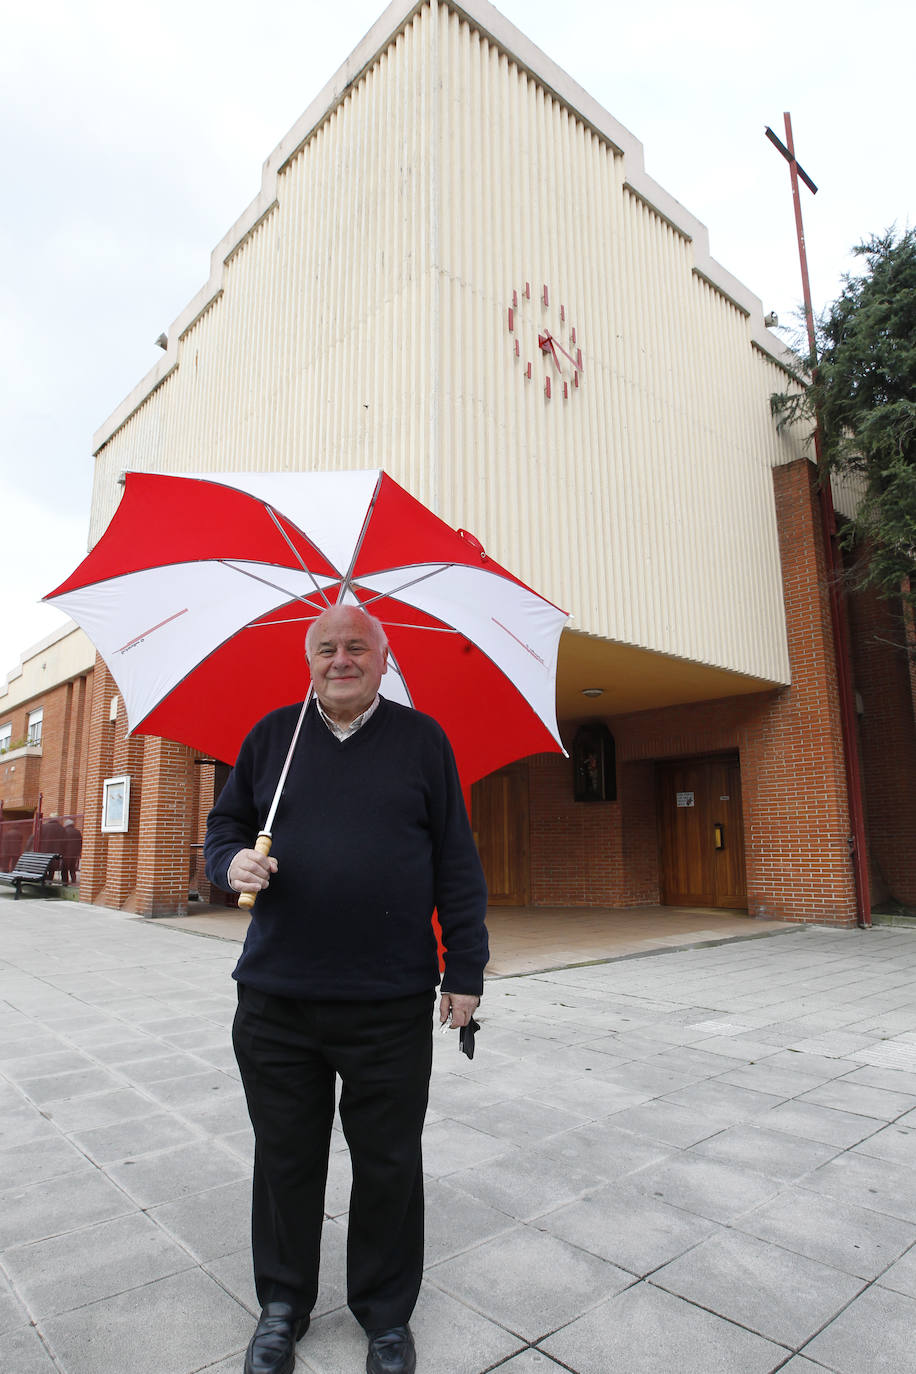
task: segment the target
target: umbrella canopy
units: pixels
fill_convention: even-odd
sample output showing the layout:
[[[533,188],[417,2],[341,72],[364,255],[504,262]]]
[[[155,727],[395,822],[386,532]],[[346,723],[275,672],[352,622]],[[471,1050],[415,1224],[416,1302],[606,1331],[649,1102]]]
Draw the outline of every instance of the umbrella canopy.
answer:
[[[361,604],[383,623],[390,642],[389,670],[382,682],[382,695],[430,713],[442,724],[451,740],[465,785],[518,757],[561,748],[555,714],[555,674],[559,637],[567,616],[488,557],[476,538],[448,526],[382,471],[343,472],[194,475],[128,473],[123,498],[106,532],[72,575],[45,598],[78,622],[97,647],[122,693],[131,731],[173,739],[232,763],[249,728],[268,711],[303,699],[309,682],[303,642],[308,625],[330,604]]]

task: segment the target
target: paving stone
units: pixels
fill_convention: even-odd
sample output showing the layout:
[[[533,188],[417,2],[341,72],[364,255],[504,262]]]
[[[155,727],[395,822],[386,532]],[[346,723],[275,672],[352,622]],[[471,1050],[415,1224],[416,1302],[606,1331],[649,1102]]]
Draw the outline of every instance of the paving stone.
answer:
[[[499,1374],[557,1374],[557,1371],[564,1368],[544,1354],[534,1349],[526,1349],[499,1366]]]
[[[260,1311],[260,1307],[255,1290],[251,1246],[244,1247],[206,1262],[202,1267],[205,1273],[210,1275],[256,1319]],[[325,1223],[331,1225],[337,1223]]]
[[[758,1124],[769,1130],[784,1131],[790,1134],[842,1148],[848,1148],[859,1143],[880,1128],[880,1123],[875,1119],[816,1105],[809,1102],[802,1102],[796,1099],[773,1108],[758,1120]]]
[[[827,1197],[799,1188],[791,1188],[750,1214],[733,1222],[735,1228],[861,1278],[874,1279],[916,1241],[916,1226],[835,1197]]]
[[[432,1180],[425,1183],[426,1216],[425,1221],[425,1259],[427,1266],[465,1252],[473,1251],[474,1247],[495,1236],[515,1228],[515,1220],[502,1211],[490,1206],[465,1192],[450,1186],[448,1181]]]
[[[156,1110],[158,1105],[147,1096],[131,1088],[124,1087],[112,1091],[53,1102],[47,1107],[47,1115],[61,1130],[70,1133],[122,1122],[133,1118],[145,1116]]]
[[[653,1274],[650,1282],[774,1341],[797,1349],[834,1316],[864,1287],[863,1281],[774,1245],[734,1231],[717,1233]]]
[[[578,1074],[559,1073],[546,1079],[542,1074],[525,1095],[534,1095],[549,1105],[574,1112],[587,1109],[592,1120],[601,1119],[613,1112],[642,1102],[652,1095],[628,1082],[618,1082],[608,1077],[600,1079],[586,1073]]]
[[[482,1131],[520,1146],[538,1145],[551,1137],[585,1123],[589,1118],[587,1114],[568,1111],[529,1098],[515,1098],[475,1110],[466,1117],[456,1118]]]
[[[348,1150],[344,1148],[330,1153],[324,1209],[327,1216],[339,1216],[348,1212],[352,1178],[352,1168]]]
[[[619,1114],[615,1114],[600,1124],[589,1124],[550,1138],[541,1147],[541,1154],[560,1160],[575,1169],[596,1175],[599,1179],[618,1180],[635,1171],[668,1158],[674,1152],[669,1145],[616,1127]]]
[[[116,1090],[121,1086],[121,1080],[103,1068],[91,1067],[83,1069],[20,1080],[19,1086],[29,1098],[41,1107],[64,1099],[82,1098],[87,1095]]]
[[[21,1187],[70,1173],[84,1171],[86,1167],[86,1157],[70,1142],[55,1133],[12,1146],[0,1150],[0,1175],[4,1187]]]
[[[241,1130],[236,1130],[224,1135],[218,1135],[214,1137],[216,1143],[229,1150],[245,1163],[249,1172],[253,1166],[254,1150],[255,1146],[253,1130],[250,1125]]]
[[[851,1082],[846,1078],[833,1080],[804,1094],[798,1100],[832,1108],[888,1122],[916,1108],[916,1096]]]
[[[916,1299],[916,1245],[904,1254],[879,1277],[878,1282],[881,1286],[889,1288]]]
[[[75,1144],[99,1164],[108,1164],[131,1157],[139,1158],[151,1152],[190,1142],[200,1138],[191,1126],[173,1114],[152,1110],[149,1115],[134,1118],[125,1122],[74,1133],[72,1137]]]
[[[741,1215],[776,1195],[779,1186],[777,1181],[758,1172],[698,1155],[682,1153],[631,1175],[627,1181],[637,1190],[714,1221],[726,1222]]]
[[[779,1374],[821,1374],[825,1367],[802,1356],[798,1355],[789,1360],[786,1364],[779,1367]]]
[[[155,1081],[144,1086],[150,1097],[158,1103],[173,1109],[182,1110],[187,1106],[212,1101],[213,1096],[231,1095],[235,1099],[241,1100],[242,1092],[238,1083],[227,1075],[214,1070],[179,1075]]]
[[[683,1106],[664,1098],[657,1098],[641,1105],[612,1114],[608,1119],[609,1125],[677,1148],[686,1148],[722,1130],[720,1123],[712,1121],[701,1111]]]
[[[30,1080],[67,1073],[80,1072],[96,1067],[89,1057],[75,1050],[60,1049],[55,1052],[33,1053],[25,1054],[17,1058],[5,1059],[2,1066],[3,1073],[14,1082],[21,1083]]]
[[[876,1286],[868,1289],[806,1346],[803,1353],[841,1374],[916,1374],[916,1344],[912,1338],[916,1326],[916,1299]]]
[[[787,1068],[782,1064],[774,1065],[771,1058],[763,1061],[735,1067],[719,1075],[719,1081],[765,1093],[769,1093],[784,1100],[796,1098],[822,1084],[824,1080],[821,1076],[799,1073]]]
[[[28,1322],[28,1314],[22,1304],[13,1292],[6,1277],[0,1272],[0,1336],[7,1334],[22,1327]]]
[[[108,1166],[104,1172],[144,1209],[216,1187],[235,1178],[249,1178],[249,1171],[238,1157],[218,1149],[209,1141],[194,1142],[128,1159]]]
[[[847,1074],[860,1066],[857,1062],[807,1053],[792,1049],[786,1049],[767,1059],[767,1067],[774,1069],[782,1068],[794,1073],[798,1073],[824,1082]]]
[[[641,1095],[645,1101],[676,1090],[697,1081],[698,1075],[694,1069],[683,1069],[679,1071],[654,1058],[648,1059],[638,1059],[615,1067],[611,1074],[606,1075],[608,1081],[616,1082],[624,1089]],[[617,1109],[622,1110],[629,1104],[621,1103]]]
[[[554,1235],[636,1275],[642,1276],[694,1246],[718,1229],[715,1223],[626,1186],[612,1185],[598,1190],[575,1202],[542,1216],[534,1223],[538,1229]]]
[[[448,1183],[516,1219],[527,1220],[585,1193],[593,1184],[593,1176],[563,1163],[561,1159],[533,1150],[526,1153],[518,1151],[509,1158],[500,1158],[477,1167],[450,1175]]]
[[[134,1214],[32,1244],[6,1249],[2,1260],[34,1318],[42,1319],[138,1287],[153,1280],[195,1267],[192,1257],[145,1216]]]
[[[801,1185],[807,1190],[839,1198],[855,1198],[860,1206],[916,1223],[916,1170],[850,1150],[806,1176]]]
[[[20,1243],[39,1240],[128,1213],[132,1210],[132,1203],[124,1194],[87,1162],[82,1169],[57,1178],[24,1188],[7,1190],[0,1194],[0,1251]]]
[[[735,1035],[715,1035],[696,1042],[706,1053],[719,1055],[729,1060],[742,1061],[746,1063],[759,1062],[776,1053],[778,1048],[750,1035]]]
[[[24,1325],[0,1336],[0,1368],[12,1374],[57,1374],[59,1367],[53,1360],[36,1329],[30,1325]]]
[[[885,1160],[889,1162],[916,1168],[916,1116],[907,1126],[899,1122],[892,1124],[870,1136],[852,1150],[853,1154],[864,1154]]]
[[[187,1374],[245,1348],[251,1332],[250,1314],[209,1277],[195,1269],[80,1308],[43,1322],[43,1331],[54,1354],[68,1374],[125,1374],[127,1351],[130,1374]]]
[[[188,1102],[174,1108],[184,1120],[200,1131],[210,1136],[220,1135],[246,1129],[251,1125],[245,1099],[239,1084],[232,1087],[231,1082],[227,1077],[228,1090],[209,1092],[203,1099]]]
[[[161,1057],[165,1048],[158,1039],[146,1036],[113,1039],[113,1033],[109,1028],[102,1034],[96,1034],[94,1040],[82,1042],[95,1060],[113,1067],[129,1065],[152,1058]],[[119,1026],[117,1032],[119,1037],[125,1036],[124,1028]],[[133,1074],[132,1067],[127,1073]]]
[[[12,1150],[32,1142],[60,1139],[59,1133],[55,1127],[29,1103],[17,1096],[12,1106],[6,1102],[0,1104],[0,1150]]]
[[[882,1068],[871,1066],[865,1066],[846,1076],[843,1082],[862,1083],[869,1086],[916,1096],[916,1073],[893,1068]]]
[[[748,1168],[772,1178],[790,1181],[798,1179],[832,1159],[837,1153],[837,1147],[778,1132],[765,1130],[756,1123],[747,1123],[725,1129],[693,1146],[690,1153],[709,1157]]]
[[[779,1096],[748,1089],[714,1079],[666,1094],[666,1100],[706,1115],[707,1119],[722,1125],[730,1125],[758,1117],[781,1103]]]
[[[464,1255],[426,1270],[427,1280],[523,1339],[532,1342],[574,1318],[580,1312],[633,1283],[632,1275],[551,1235],[522,1227],[477,1247],[470,1262]]]
[[[642,1282],[586,1313],[539,1344],[544,1351],[578,1374],[607,1374],[611,1371],[626,1371],[633,1374],[715,1374],[767,1374],[781,1365],[790,1352],[717,1316]]]
[[[150,1211],[150,1216],[200,1261],[204,1263],[240,1249],[250,1243],[250,1218],[251,1184],[247,1178],[165,1204]]]
[[[511,1143],[462,1123],[446,1119],[425,1128],[423,1134],[423,1169],[425,1174],[431,1177],[443,1177],[509,1153],[516,1153],[518,1148]]]

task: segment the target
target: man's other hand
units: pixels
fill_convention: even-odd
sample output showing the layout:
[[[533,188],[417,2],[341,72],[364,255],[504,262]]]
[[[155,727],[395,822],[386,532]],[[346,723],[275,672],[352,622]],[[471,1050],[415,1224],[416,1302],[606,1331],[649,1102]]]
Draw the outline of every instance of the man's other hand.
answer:
[[[453,993],[445,993],[441,997],[439,1007],[440,1025],[444,1025],[451,1015],[451,1029],[458,1029],[467,1025],[480,1001],[478,996]]]
[[[252,849],[242,849],[234,857],[228,868],[228,881],[233,890],[240,893],[256,893],[268,888],[270,877],[278,871],[277,861],[272,857],[263,855]]]

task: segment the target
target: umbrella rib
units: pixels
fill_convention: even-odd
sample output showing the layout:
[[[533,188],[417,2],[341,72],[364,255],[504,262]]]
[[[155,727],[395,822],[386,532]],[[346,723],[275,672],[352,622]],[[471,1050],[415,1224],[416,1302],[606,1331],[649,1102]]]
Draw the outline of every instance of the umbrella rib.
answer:
[[[249,571],[245,566],[226,559],[222,558],[215,561],[222,565],[285,595],[288,599],[298,601],[307,606],[315,607],[315,603],[307,596],[294,592],[279,584]],[[315,586],[316,592],[323,598],[326,608],[330,603],[311,572],[305,569]]]
[[[264,507],[304,572],[311,578],[319,594],[324,598],[326,606],[330,606],[330,600],[318,585],[314,576],[305,563],[301,555],[284,529],[276,513],[272,507],[265,504]]]
[[[379,472],[374,490],[368,506],[360,533],[356,541],[350,563],[345,575],[340,584],[338,599],[338,604],[342,601],[347,590],[353,591],[352,580],[354,569],[365,539],[373,512],[379,498],[382,481],[384,473]]]
[[[398,677],[401,683],[410,706],[415,709],[415,705],[413,697],[403,673],[394,655],[389,648],[388,658],[390,663]]]
[[[402,583],[398,586],[371,596],[361,604],[365,606],[370,605],[375,601],[388,597],[396,597],[403,591],[424,581],[428,580],[453,567],[462,565],[450,563],[444,563],[430,571]],[[371,581],[372,576],[378,576],[378,570],[373,574],[367,576],[367,581]],[[362,585],[358,581],[356,585]]]

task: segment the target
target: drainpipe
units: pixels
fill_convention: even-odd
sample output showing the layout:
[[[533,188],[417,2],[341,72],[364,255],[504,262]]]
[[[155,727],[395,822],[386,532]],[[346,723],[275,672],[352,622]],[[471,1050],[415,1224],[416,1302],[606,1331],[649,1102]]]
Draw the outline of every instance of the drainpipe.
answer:
[[[854,698],[850,670],[848,634],[840,600],[839,589],[842,565],[836,541],[836,520],[829,475],[824,470],[822,456],[822,435],[819,415],[815,414],[815,452],[819,483],[819,500],[828,586],[841,719],[847,794],[851,833],[847,841],[852,862],[856,896],[857,923],[860,928],[871,928],[871,905]],[[769,129],[766,134],[789,162],[803,290],[804,309],[809,347],[809,362],[813,374],[817,363],[816,341],[798,183],[799,170],[794,151],[790,113],[784,113],[786,149]],[[816,187],[803,171],[805,183],[816,193]]]

